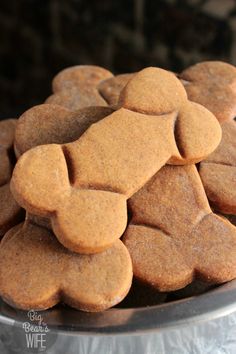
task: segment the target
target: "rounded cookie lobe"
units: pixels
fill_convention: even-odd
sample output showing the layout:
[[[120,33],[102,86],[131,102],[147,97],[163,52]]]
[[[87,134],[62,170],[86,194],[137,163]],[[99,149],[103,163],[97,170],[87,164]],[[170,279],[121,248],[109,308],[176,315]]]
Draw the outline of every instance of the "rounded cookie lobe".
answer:
[[[15,229],[15,234],[12,230],[4,237],[3,242],[0,246],[0,294],[7,303],[16,308],[27,310],[31,309],[40,310],[49,308],[60,302],[64,302],[73,307],[79,309],[86,311],[99,311],[104,310],[120,302],[126,295],[130,289],[132,278],[132,266],[130,257],[127,250],[120,240],[117,240],[109,250],[95,255],[80,255],[69,251],[62,247],[50,231],[40,227],[27,223]]]
[[[187,99],[186,91],[180,81],[176,78],[174,74],[165,70],[158,68],[150,67],[142,70],[131,79],[120,94],[119,105],[125,108],[142,113],[157,115],[163,115],[178,110]]]
[[[107,70],[100,67],[94,66],[90,66],[82,65],[68,68],[61,71],[53,80],[53,90],[54,94],[49,97],[46,102],[60,105],[68,108],[74,111],[78,109],[90,106],[107,106],[106,102],[103,98],[98,91],[97,87],[100,82],[108,78],[113,76],[112,73]]]
[[[206,192],[212,206],[216,210],[228,214],[236,214],[236,139],[235,141],[236,133],[236,123],[233,121],[227,121],[222,124],[222,139],[220,144],[217,148],[206,160],[202,161],[199,168],[199,172]]]
[[[128,251],[124,245],[120,240],[114,242],[112,247],[101,253],[90,255],[80,255],[72,257],[68,263],[68,267],[63,281],[63,285],[62,289],[63,293],[64,301],[73,307],[81,309],[81,310],[94,312],[101,311],[113,306],[122,301],[127,294],[131,286],[132,278],[132,265],[130,256]],[[78,272],[79,276],[78,282],[75,281]]]
[[[229,214],[236,214],[236,188],[233,187],[236,186],[236,166],[225,165],[212,162],[213,163],[201,163],[199,171],[201,178],[204,184],[204,188],[213,208],[224,213]]]
[[[110,247],[123,233],[127,224],[127,214],[126,199],[124,195],[111,192],[95,190],[80,190],[72,189],[70,198],[63,201],[59,207],[55,215],[52,219],[52,227],[60,242],[69,249],[76,252],[86,254],[100,252]]]
[[[188,260],[178,248],[173,240],[161,231],[144,226],[138,225],[130,225],[123,239],[125,245],[130,253],[133,265],[134,274],[137,279],[152,286],[160,291],[168,291],[180,289],[190,283],[193,278],[193,269],[191,264]]]
[[[60,145],[50,144],[52,145],[44,145],[36,147],[28,151],[20,157],[13,172],[13,175],[11,181],[11,190],[18,203],[31,213],[41,216],[48,216],[56,210],[58,204],[66,195],[70,194],[70,188],[66,160]]]
[[[217,148],[221,140],[222,134],[220,125],[213,114],[201,105],[190,101],[185,103],[180,111],[175,124],[175,139],[181,155],[188,163],[195,163],[202,160]],[[181,159],[172,158],[169,163],[176,164],[174,163],[181,164]]]

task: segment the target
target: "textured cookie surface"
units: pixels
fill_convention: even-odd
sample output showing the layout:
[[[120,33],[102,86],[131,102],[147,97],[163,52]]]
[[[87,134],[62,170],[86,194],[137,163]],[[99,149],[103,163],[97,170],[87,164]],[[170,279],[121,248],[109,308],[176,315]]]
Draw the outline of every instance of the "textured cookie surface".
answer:
[[[0,293],[3,299],[9,304],[17,308],[26,310],[33,309],[41,310],[49,308],[60,302],[64,302],[74,308],[86,311],[101,311],[113,306],[120,302],[127,294],[131,285],[132,277],[132,266],[130,257],[126,248],[120,240],[117,240],[111,248],[105,252],[94,255],[80,255],[70,252],[60,245],[54,236],[46,229],[26,223],[9,231],[4,238],[0,246]]]
[[[20,207],[16,202],[13,197],[10,191],[9,181],[11,177],[14,161],[13,147],[14,135],[16,123],[16,119],[8,119],[0,122],[0,239],[8,229],[13,226],[17,223],[23,219],[23,213]]]
[[[119,99],[120,94],[123,89],[134,75],[133,73],[129,74],[122,74],[115,76],[103,81],[98,85],[98,89],[101,95],[106,101],[110,106],[117,106]]]
[[[218,61],[211,61],[207,62],[203,62],[192,66],[183,71],[179,76],[181,79],[185,80],[185,87],[190,100],[201,104],[212,112],[221,123],[226,120],[233,119],[236,115],[236,68],[230,64]]]
[[[26,151],[34,147],[39,145],[55,143],[59,144],[71,142],[78,139],[86,130],[90,125],[100,120],[114,111],[108,107],[89,107],[81,109],[75,112],[73,112],[59,105],[47,104],[42,104],[34,107],[28,110],[19,118],[16,129],[15,138],[15,146],[16,154],[19,156]]]
[[[229,222],[211,212],[202,184],[195,166],[165,166],[139,191],[129,200],[129,206],[132,216],[131,221],[124,235],[123,240],[131,255],[135,277],[161,291],[171,291],[179,289],[197,279],[213,284],[226,282],[236,277],[236,228]]]
[[[175,164],[184,164],[198,161],[204,158],[215,149],[221,138],[221,129],[215,117],[203,107],[187,100],[186,93],[178,79],[172,74],[161,69],[153,68],[147,68],[138,73],[128,83],[121,94],[119,104],[123,107],[96,123],[91,125],[78,141],[60,146],[55,144],[39,146],[25,153],[19,160],[14,171],[11,186],[15,198],[27,211],[36,215],[51,218],[52,226],[55,234],[63,245],[76,252],[91,253],[102,251],[111,245],[124,232],[127,222],[126,199],[130,197],[138,190],[166,163]]]
[[[106,102],[100,94],[97,88],[100,82],[113,76],[112,73],[105,69],[97,66],[82,65],[80,66],[76,66],[65,69],[58,74],[53,80],[52,87],[54,94],[46,100],[47,103],[56,104],[60,105],[75,111],[82,108],[90,106],[107,106]]]
[[[185,88],[189,98],[194,101],[202,104],[214,113],[216,117],[222,125],[222,139],[217,149],[206,159],[200,165],[199,172],[208,197],[213,208],[221,213],[236,214],[236,123],[234,119],[236,114],[236,67],[222,62],[204,62],[195,65],[187,69],[180,74],[180,78],[187,80],[185,83]]]

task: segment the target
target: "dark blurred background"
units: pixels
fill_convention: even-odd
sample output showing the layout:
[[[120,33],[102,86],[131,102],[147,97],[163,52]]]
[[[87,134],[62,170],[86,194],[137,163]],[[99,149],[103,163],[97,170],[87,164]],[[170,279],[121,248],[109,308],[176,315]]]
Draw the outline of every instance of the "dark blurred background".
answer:
[[[115,73],[131,72],[150,65],[159,66],[176,71],[180,71],[187,66],[199,61],[214,59],[224,60],[236,65],[236,4],[234,0],[123,0],[116,1],[108,0],[93,0],[87,1],[77,0],[0,0],[0,118],[16,117],[31,106],[43,102],[50,93],[51,87],[51,81],[54,75],[63,68],[77,64],[95,64],[103,66],[111,70]]]

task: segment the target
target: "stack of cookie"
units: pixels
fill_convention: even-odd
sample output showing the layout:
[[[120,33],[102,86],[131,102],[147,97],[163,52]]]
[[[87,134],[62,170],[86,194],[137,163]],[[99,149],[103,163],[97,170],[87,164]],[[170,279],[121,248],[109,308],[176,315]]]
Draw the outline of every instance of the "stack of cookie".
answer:
[[[6,122],[0,134],[1,157],[3,172],[0,199],[4,221],[0,221],[0,230],[8,231],[0,243],[0,294],[5,302],[19,309],[47,309],[60,302],[85,311],[100,311],[116,305],[122,301],[129,303],[131,294],[142,306],[164,300],[165,294],[181,289],[198,280],[203,281],[206,286],[223,283],[236,278],[236,227],[225,218],[214,213],[236,214],[236,161],[235,124],[233,120],[236,114],[236,69],[228,64],[217,62],[206,62],[190,67],[178,76],[159,68],[147,68],[137,73],[114,76],[107,69],[91,66],[79,66],[67,69],[58,74],[53,81],[53,93],[44,104],[29,109],[17,121],[15,134],[8,132],[11,122]],[[14,142],[15,154],[18,160],[14,169],[10,185],[13,197],[9,194],[10,167],[9,150]],[[19,223],[22,210],[19,205],[26,211],[25,221]],[[9,198],[4,197],[2,190],[7,185]],[[3,147],[4,136],[8,137],[7,147]],[[8,207],[13,202],[17,211]],[[152,300],[147,298],[151,292]]]

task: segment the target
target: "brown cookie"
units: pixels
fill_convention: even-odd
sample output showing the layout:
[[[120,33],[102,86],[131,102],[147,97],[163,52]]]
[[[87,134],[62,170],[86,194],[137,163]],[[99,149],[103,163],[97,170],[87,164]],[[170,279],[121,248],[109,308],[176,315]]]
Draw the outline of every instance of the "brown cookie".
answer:
[[[4,185],[5,184],[10,180],[12,171],[12,165],[9,156],[8,151],[0,146],[0,186]]]
[[[87,129],[92,124],[100,120],[114,111],[108,107],[91,107],[83,108],[75,112],[73,112],[59,105],[47,104],[43,104],[34,107],[28,110],[19,118],[16,129],[15,138],[15,150],[18,157],[31,148],[39,145],[56,143],[59,144],[71,142],[78,139]]]
[[[48,98],[47,98],[46,102],[52,104],[57,104],[63,106],[67,108],[75,111],[81,108],[92,106],[107,106],[106,102],[100,94],[97,88],[100,82],[109,78],[113,76],[113,74],[107,70],[103,68],[97,66],[87,65],[81,65],[68,68],[63,70],[53,79],[52,88],[54,94]]]
[[[48,309],[61,301],[77,309],[94,312],[104,310],[117,304],[126,296],[131,285],[132,277],[132,265],[128,251],[121,241],[117,240],[111,248],[102,253],[94,255],[79,255],[66,250],[48,230],[26,223],[9,231],[4,238],[0,246],[0,293],[4,301],[16,308],[27,310],[33,309],[38,310]]]
[[[124,235],[123,240],[129,251],[132,259],[134,276],[141,281],[154,287],[160,291],[173,291],[184,287],[196,279],[212,284],[222,283],[234,279],[236,275],[236,228],[229,222],[213,213],[210,208],[198,173],[194,165],[186,166],[165,166],[139,191],[129,200],[129,206],[131,213],[131,221]]]
[[[0,146],[3,148],[7,149],[7,150],[11,148],[13,144],[14,139],[15,129],[17,121],[16,119],[8,119],[0,121]]]
[[[22,220],[23,216],[23,212],[20,207],[16,202],[13,197],[10,191],[9,182],[11,178],[12,171],[14,162],[14,158],[12,152],[13,143],[14,137],[14,131],[16,124],[16,119],[8,119],[0,122],[0,239],[8,229],[13,226],[17,223]]]
[[[161,69],[153,68],[148,68],[143,70],[131,79],[121,94],[120,103],[124,107],[91,126],[77,141],[60,146],[55,144],[39,146],[25,153],[19,160],[14,171],[11,186],[15,198],[28,212],[36,215],[50,218],[54,232],[62,244],[72,250],[81,253],[92,253],[99,252],[111,246],[116,239],[120,237],[126,228],[127,220],[126,200],[144,185],[165,163],[176,164],[184,164],[199,161],[215,149],[221,138],[221,129],[215,117],[203,107],[187,100],[186,93],[180,81],[172,74]]]
[[[205,62],[199,63],[188,68],[179,75],[180,79],[184,80],[184,85],[190,100],[201,104],[213,113],[221,123],[227,120],[232,120],[236,115],[236,68],[230,64],[218,61],[209,61]]]
[[[11,177],[12,169],[12,162],[10,158],[10,153],[13,145],[15,130],[15,128],[17,120],[15,119],[8,119],[0,121],[0,186],[1,186],[9,181]]]
[[[199,171],[205,190],[212,206],[216,210],[222,213],[236,214],[236,124],[234,120],[236,113],[236,68],[229,64],[221,62],[204,62],[195,65],[185,70],[180,74],[180,78],[186,80],[185,87],[189,98],[195,102],[202,104],[214,113],[216,117],[222,125],[222,139],[217,149],[205,160],[201,162]]]
[[[101,95],[106,101],[110,106],[112,106],[116,107],[118,103],[120,94],[123,89],[130,80],[130,79],[134,77],[135,73],[130,73],[128,74],[122,74],[109,78],[108,79],[101,82],[98,86],[98,90]]]
[[[233,120],[232,122],[224,122],[222,125],[222,140],[216,151],[211,154],[208,158],[200,163],[199,172],[207,195],[213,208],[221,213],[230,214],[236,214],[236,124]]]
[[[0,187],[0,238],[12,227],[24,219],[24,213],[23,211],[13,197],[11,191],[10,193],[10,188],[9,183],[1,186]]]

